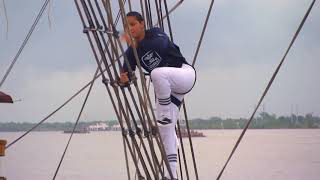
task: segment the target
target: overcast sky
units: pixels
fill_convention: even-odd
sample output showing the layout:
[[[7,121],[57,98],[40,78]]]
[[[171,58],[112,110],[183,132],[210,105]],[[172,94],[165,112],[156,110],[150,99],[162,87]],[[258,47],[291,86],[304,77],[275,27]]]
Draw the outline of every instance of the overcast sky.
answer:
[[[252,112],[276,67],[280,61],[307,9],[312,0],[236,0],[216,0],[196,65],[198,76],[197,84],[194,89],[186,98],[187,106],[190,118],[206,118],[214,116],[237,118],[239,117],[248,118]],[[48,10],[43,16],[29,42],[1,90],[11,95],[15,100],[22,99],[22,101],[12,104],[0,104],[0,122],[17,121],[37,122],[50,113],[81,88],[92,78],[96,68],[95,61],[86,36],[82,32],[82,26],[73,1],[53,0],[51,6],[50,15],[52,26],[48,24]],[[317,2],[286,60],[264,102],[264,109],[268,112],[280,115],[289,115],[293,112],[303,115],[310,113],[320,116],[320,86],[318,82],[320,64],[319,60],[320,50],[320,6]],[[20,1],[11,0],[6,2],[9,22],[8,40],[6,37],[6,23],[2,3],[0,7],[0,77],[2,78],[28,31],[43,3],[43,0]],[[181,6],[172,14],[171,20],[175,41],[190,63],[192,60],[210,2],[206,0],[185,0]],[[91,120],[105,120],[116,119],[109,98],[103,85],[99,79],[95,85],[89,100],[82,119]],[[52,118],[49,122],[64,121],[75,121],[86,91]]]

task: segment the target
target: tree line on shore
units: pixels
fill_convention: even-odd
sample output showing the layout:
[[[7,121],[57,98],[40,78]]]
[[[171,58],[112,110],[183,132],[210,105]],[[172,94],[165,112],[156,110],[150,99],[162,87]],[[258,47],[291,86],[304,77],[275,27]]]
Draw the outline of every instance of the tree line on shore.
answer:
[[[249,126],[249,128],[254,129],[303,129],[316,128],[320,128],[320,117],[314,116],[311,114],[306,114],[305,116],[299,115],[298,116],[293,114],[290,116],[281,116],[277,117],[275,114],[271,114],[264,112],[262,112],[253,120]],[[208,119],[194,119],[189,121],[189,125],[194,129],[242,129],[247,125],[248,119],[241,118],[237,119],[232,119],[230,118],[224,119],[217,117],[212,117]]]
[[[301,129],[316,128],[320,128],[320,117],[310,114],[302,115],[280,116],[279,117],[274,114],[270,114],[266,112],[262,112],[253,120],[249,127],[253,129]],[[208,119],[202,119],[198,118],[194,119],[188,121],[190,129],[243,129],[248,121],[248,119],[241,118],[235,119],[229,118],[223,119],[219,117],[212,117]],[[36,123],[20,122],[7,122],[1,123],[0,121],[0,132],[9,132],[26,131],[30,129],[36,125]],[[35,129],[37,131],[58,131],[73,130],[74,122],[53,122],[51,123],[47,122],[42,124]],[[110,127],[119,123],[115,120],[111,120],[109,121],[83,121],[78,124],[78,129],[83,129],[89,126],[102,122],[106,123]],[[181,127],[186,127],[186,122],[182,120],[180,123]]]

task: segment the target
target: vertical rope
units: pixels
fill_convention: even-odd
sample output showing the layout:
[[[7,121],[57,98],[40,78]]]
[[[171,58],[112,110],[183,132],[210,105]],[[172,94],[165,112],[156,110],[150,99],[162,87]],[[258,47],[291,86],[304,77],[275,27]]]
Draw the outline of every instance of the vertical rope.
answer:
[[[150,29],[153,25],[152,16],[152,12],[150,0],[147,0],[147,2],[149,10],[150,26]]]
[[[164,4],[165,8],[166,16],[168,22],[168,26],[170,34],[171,41],[173,42],[173,35],[171,25],[170,18],[169,14],[170,14],[168,9],[167,2],[168,1],[164,0]],[[188,128],[188,130],[189,139],[190,143],[191,149],[193,161],[194,167],[196,178],[198,180],[198,173],[196,164],[194,154],[192,142],[190,132]],[[181,148],[184,150],[182,150],[186,172],[187,179],[189,180],[189,175],[187,167],[187,163],[185,155],[184,148]],[[188,123],[187,118],[188,120],[187,113],[185,105],[185,102],[183,102],[183,107],[186,120]],[[178,124],[177,122],[178,128],[180,130],[179,122]],[[182,139],[181,141],[181,145],[183,146]]]
[[[143,118],[140,113],[139,108],[137,105],[135,100],[134,99],[133,95],[131,91],[130,87],[129,85],[128,89],[130,93],[131,99],[132,97],[132,102],[133,102],[136,109],[139,117],[142,122],[143,127],[144,126],[143,119]],[[144,143],[142,143],[142,145],[143,149],[147,156],[147,159],[150,165],[152,171],[155,175],[154,171],[154,168],[153,167],[150,159],[148,154],[146,150],[146,147]],[[133,119],[133,121],[137,130],[137,133],[139,128],[137,125],[136,120],[135,122],[134,118],[131,108],[129,108],[129,113],[130,111],[131,116]],[[121,91],[123,91],[123,93],[126,103],[127,104],[129,105],[127,97],[126,97],[124,92],[124,88],[121,88]],[[139,139],[140,137],[141,142],[143,142],[141,138],[142,138],[140,133],[138,133]],[[111,11],[109,10],[108,10],[109,12]],[[121,64],[118,65],[121,66]],[[144,129],[146,129],[145,126]]]
[[[179,138],[182,152],[183,152],[183,157],[185,170],[187,178],[187,180],[189,180],[189,176],[188,167],[185,154],[184,145],[182,138],[181,131],[181,129],[179,121],[177,121],[177,129],[179,134]],[[181,168],[181,177],[183,180],[182,170]]]
[[[196,180],[199,180],[198,171],[196,162],[195,155],[193,147],[193,144],[190,132],[189,123],[186,107],[185,103],[185,99],[183,102],[183,108],[186,124],[188,135],[190,146],[192,157],[194,167],[196,178]]]
[[[165,8],[167,20],[168,22],[168,26],[171,39],[172,42],[174,42],[173,39],[173,35],[171,25],[169,14],[167,3],[167,1],[165,0],[164,1]]]
[[[130,169],[128,157],[126,145],[124,138],[122,138],[123,140],[124,151],[126,164],[126,168],[127,172],[128,180],[131,180],[130,171]]]
[[[145,23],[146,21],[147,23],[147,27],[148,29],[152,27],[150,14],[150,10],[148,5],[147,0],[144,0],[144,4],[146,15]]]
[[[146,17],[143,5],[143,1],[141,0],[140,1],[140,6],[143,18],[144,19],[146,19]],[[145,24],[145,30],[146,28],[146,22]]]
[[[113,97],[109,87],[108,81],[105,77],[103,73],[102,73],[103,83],[104,83],[111,101],[113,107],[118,119],[120,120],[120,112],[121,111],[122,112],[125,118],[123,119],[127,120],[128,118],[127,114],[124,112],[124,108],[122,106],[120,102],[119,106],[120,110],[118,111]],[[102,71],[102,67],[101,66],[98,62],[98,58],[97,53],[94,46],[91,38],[89,34],[87,32],[86,34],[88,39],[96,61],[97,61],[98,67],[101,73]],[[131,156],[133,156],[133,150],[129,143],[127,135],[124,131],[124,125],[122,121],[119,121],[123,134],[122,134],[128,147]],[[74,0],[75,3],[81,20],[84,27],[85,29],[86,25],[84,21],[84,18],[81,11],[78,3],[77,0]],[[141,175],[141,173],[138,167],[138,165],[136,161],[133,161],[136,169],[139,174],[139,178]],[[87,11],[85,11],[85,13],[89,21],[90,18],[87,13]],[[118,94],[116,97],[119,103],[120,101]],[[106,71],[107,69],[108,74],[110,74],[110,71],[107,67]],[[106,60],[104,58],[106,57],[102,56],[102,60]],[[83,3],[83,1],[80,2]]]
[[[159,26],[162,30],[163,32],[164,30],[163,24],[161,19],[162,15],[160,7],[161,6],[161,2],[159,7],[158,0],[155,0],[156,9],[158,21],[159,23],[160,21]]]
[[[132,10],[131,0],[128,0],[129,11],[133,11]]]
[[[146,90],[145,78],[144,80],[143,72],[141,66],[136,49],[134,48],[133,47],[133,51],[136,61],[139,71],[141,79],[142,88],[145,88]],[[167,156],[166,155],[163,145],[162,140],[160,135],[158,138],[155,138],[159,146],[160,151],[163,157]],[[169,163],[167,159],[165,159],[165,164],[170,174],[170,177],[173,178],[172,171],[171,173]],[[153,109],[152,106],[151,100],[148,94],[147,96],[148,102],[150,107],[152,107],[149,109]],[[136,87],[138,94],[139,98],[141,98],[142,97],[138,90],[137,85],[135,80],[134,83]],[[125,13],[125,12],[123,4],[120,4],[121,10],[124,15]],[[155,115],[153,111],[151,111],[152,116],[154,121],[156,120]],[[122,52],[124,52],[123,48],[121,48],[120,42],[119,44],[120,48]],[[132,36],[130,32],[129,33],[130,38],[132,41]],[[125,57],[125,60],[128,65],[129,64],[126,59]],[[155,124],[155,125],[158,130],[158,127],[156,123]],[[126,19],[126,24],[128,23]],[[149,117],[148,120],[151,120]],[[122,2],[120,1],[119,1],[120,3]],[[146,109],[145,109],[146,111],[148,110]],[[129,70],[130,72],[130,67]],[[148,117],[148,112],[147,115]]]
[[[217,180],[219,180],[221,177],[226,167],[231,159],[233,155],[240,143],[245,133],[253,119],[257,110],[260,106],[264,98],[269,90],[279,71],[284,61],[292,46],[299,34],[307,18],[311,11],[316,0],[313,0],[309,7],[300,24],[290,43],[290,44],[285,53],[279,64],[276,69],[268,83],[268,84],[259,100],[258,105],[255,107],[254,111],[238,139],[227,160],[219,174],[217,178]]]
[[[6,39],[8,40],[9,25],[9,22],[7,13],[5,0],[2,0],[3,7],[4,11],[4,13],[6,21]]]
[[[52,0],[50,0],[49,3],[48,11],[47,15],[48,19],[49,28],[51,31],[52,25],[51,18],[52,4]]]

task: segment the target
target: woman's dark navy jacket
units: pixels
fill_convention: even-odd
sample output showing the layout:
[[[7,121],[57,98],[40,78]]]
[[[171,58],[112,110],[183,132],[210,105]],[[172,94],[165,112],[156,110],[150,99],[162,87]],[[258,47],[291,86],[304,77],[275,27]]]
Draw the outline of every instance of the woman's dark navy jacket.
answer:
[[[145,38],[138,43],[137,53],[142,67],[149,73],[154,69],[158,67],[180,67],[184,64],[188,64],[184,57],[182,55],[180,51],[179,47],[169,40],[169,37],[159,28],[152,28],[145,31]],[[129,47],[125,53],[127,57],[133,72],[136,68],[136,60],[133,52],[133,48]],[[123,72],[128,72],[128,68],[126,63],[124,63],[123,68]]]

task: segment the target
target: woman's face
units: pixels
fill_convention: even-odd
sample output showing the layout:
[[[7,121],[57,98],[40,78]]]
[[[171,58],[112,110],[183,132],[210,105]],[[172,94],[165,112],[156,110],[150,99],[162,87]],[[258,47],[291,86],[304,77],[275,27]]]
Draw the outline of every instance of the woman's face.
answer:
[[[144,21],[140,22],[135,18],[137,17],[131,16],[127,16],[128,26],[129,26],[129,30],[131,34],[135,39],[140,40],[144,38]]]

